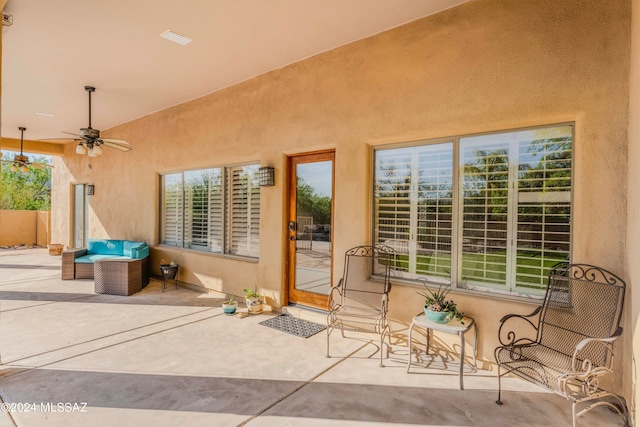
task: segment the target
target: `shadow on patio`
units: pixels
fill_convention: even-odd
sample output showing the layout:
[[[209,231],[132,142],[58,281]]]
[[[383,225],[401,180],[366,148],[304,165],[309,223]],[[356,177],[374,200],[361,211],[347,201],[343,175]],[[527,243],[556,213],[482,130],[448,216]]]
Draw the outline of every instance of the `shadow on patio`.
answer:
[[[406,373],[407,346],[402,333],[396,338],[385,368],[378,368],[378,348],[363,335],[345,339],[332,335],[332,358],[325,358],[326,335],[322,332],[305,340],[258,324],[270,314],[240,318],[222,314],[221,298],[182,288],[161,293],[158,280],[133,297],[92,295],[93,281],[62,281],[46,269],[29,269],[28,265],[55,265],[60,259],[37,252],[18,257],[25,269],[16,268],[11,278],[0,271],[0,348],[4,364],[0,373],[0,396],[3,403],[34,403],[35,411],[0,412],[0,425],[35,426],[126,426],[223,425],[274,426],[376,426],[383,425],[530,426],[571,425],[570,404],[566,400],[513,378],[505,379],[504,406],[495,405],[497,382],[494,371],[465,372],[465,391],[458,390],[458,361],[436,359],[413,367],[410,375]],[[621,425],[616,415],[600,407],[578,421],[581,426]],[[40,403],[72,403],[87,402],[86,412],[52,412]]]

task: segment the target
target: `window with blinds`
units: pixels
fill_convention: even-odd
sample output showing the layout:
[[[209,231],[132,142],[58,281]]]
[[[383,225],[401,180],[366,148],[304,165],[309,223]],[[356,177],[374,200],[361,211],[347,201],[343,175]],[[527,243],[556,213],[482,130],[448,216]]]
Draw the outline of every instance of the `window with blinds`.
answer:
[[[204,170],[188,171],[184,173],[184,188],[185,206],[184,210],[185,230],[185,247],[200,250],[208,250],[209,220],[209,169]]]
[[[224,246],[224,181],[223,170],[219,168],[211,169],[208,176],[209,188],[208,197],[209,213],[207,218],[208,228],[207,243],[210,251],[216,253],[222,253]]]
[[[183,202],[182,173],[176,174],[168,174],[163,176],[162,195],[161,224],[162,234],[162,243],[169,245],[181,247],[183,243]]]
[[[376,156],[375,219],[375,241],[393,248],[397,255],[395,259],[395,271],[404,272],[404,277],[415,278],[426,276],[433,278],[450,276],[451,266],[452,198],[453,170],[453,143],[431,145],[378,151]]]
[[[508,148],[500,142],[492,141],[490,136],[465,139],[461,145],[462,179],[462,187],[461,209],[462,213],[461,228],[461,279],[463,283],[473,283],[477,282],[485,284],[505,285],[507,281],[506,271],[508,246],[508,207],[509,165]]]
[[[230,253],[243,256],[258,257],[259,253],[259,242],[260,194],[258,182],[258,165],[252,165],[230,168],[229,191],[230,196],[229,213],[229,231]]]
[[[162,196],[161,217],[161,243],[174,246],[215,253],[227,253],[240,256],[259,257],[260,193],[257,178],[258,165],[211,168],[161,175]]]
[[[540,295],[544,289],[549,268],[557,263],[570,259],[573,125],[562,125],[466,137],[454,138],[445,142],[421,142],[411,146],[375,148],[374,153],[374,196],[373,241],[393,247],[396,252],[394,267],[395,274],[410,279],[424,278],[436,282],[449,282],[456,288],[493,291],[524,296]]]

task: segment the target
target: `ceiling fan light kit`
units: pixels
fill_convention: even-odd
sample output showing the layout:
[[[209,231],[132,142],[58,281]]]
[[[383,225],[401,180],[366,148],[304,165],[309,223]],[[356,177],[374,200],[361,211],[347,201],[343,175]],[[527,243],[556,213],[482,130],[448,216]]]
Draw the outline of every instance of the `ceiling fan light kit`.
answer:
[[[75,136],[74,140],[79,142],[75,149],[75,153],[82,155],[86,154],[90,157],[96,157],[102,154],[102,145],[125,152],[131,151],[130,143],[121,139],[101,138],[99,130],[92,128],[91,124],[92,112],[91,93],[95,91],[95,87],[89,86],[85,86],[85,90],[88,92],[89,102],[89,122],[88,127],[80,129],[80,134],[76,134],[68,132],[62,132]]]
[[[24,173],[27,173],[29,170],[29,165],[37,169],[48,168],[53,168],[53,166],[51,165],[32,162],[29,162],[29,158],[23,154],[23,150],[24,140],[23,136],[26,129],[25,127],[18,127],[21,133],[20,144],[20,154],[14,156],[14,161],[8,160],[2,160],[2,163],[7,163],[11,164],[10,169],[11,172],[16,172],[19,170]]]

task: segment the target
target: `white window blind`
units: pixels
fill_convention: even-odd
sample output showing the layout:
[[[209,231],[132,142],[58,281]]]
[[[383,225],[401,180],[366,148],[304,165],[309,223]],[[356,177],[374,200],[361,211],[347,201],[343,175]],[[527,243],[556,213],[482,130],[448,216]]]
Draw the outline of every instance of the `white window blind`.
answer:
[[[238,256],[259,257],[260,199],[260,189],[257,178],[258,165],[193,170],[161,176],[163,190],[161,212],[161,243],[169,245],[216,253],[230,253]]]
[[[183,234],[183,201],[182,178],[182,173],[176,174],[168,174],[163,176],[163,202],[161,227],[162,235],[161,243],[169,245],[181,247],[183,242],[182,238]]]
[[[209,186],[208,201],[209,205],[208,228],[208,243],[210,251],[216,253],[222,253],[224,246],[224,198],[223,171],[219,167],[211,170],[208,176],[209,182]]]
[[[378,148],[374,150],[374,208],[373,239],[375,243],[387,244],[396,250],[394,274],[411,279],[427,278],[433,281],[449,281],[454,287],[481,290],[490,290],[517,295],[539,295],[544,289],[549,268],[559,262],[568,260],[570,255],[573,125],[561,125],[519,131],[501,132],[470,137],[453,138],[450,142],[417,143],[412,146]]]
[[[506,285],[507,276],[508,234],[509,148],[499,141],[492,141],[490,136],[465,139],[462,145],[462,181],[463,185],[462,212],[461,280],[467,286],[475,282],[486,284]]]
[[[184,173],[185,213],[185,223],[186,237],[185,247],[193,249],[208,250],[209,221],[209,170],[198,170],[194,171],[189,171]]]
[[[233,254],[255,257],[259,257],[259,215],[260,211],[259,202],[260,194],[257,175],[258,167],[254,165],[250,166],[233,167],[229,169],[229,189],[230,199],[228,216],[230,225],[229,232],[229,252]]]
[[[395,272],[405,272],[404,277],[415,278],[419,276],[442,277],[449,277],[451,270],[451,251],[453,171],[453,151],[451,142],[433,145],[378,151],[376,156],[375,223],[375,241],[391,247],[396,251],[395,264]]]
[[[517,267],[515,282],[517,289],[525,293],[530,289],[540,289],[544,287],[548,269],[559,261],[569,260],[571,233],[570,221],[571,213],[572,130],[569,126],[540,130],[532,134],[526,135],[518,142],[517,225]]]
[[[451,274],[453,179],[453,143],[442,143],[424,147],[418,154],[418,220],[416,236],[417,242],[416,250],[418,259],[417,272],[422,275],[449,278]]]

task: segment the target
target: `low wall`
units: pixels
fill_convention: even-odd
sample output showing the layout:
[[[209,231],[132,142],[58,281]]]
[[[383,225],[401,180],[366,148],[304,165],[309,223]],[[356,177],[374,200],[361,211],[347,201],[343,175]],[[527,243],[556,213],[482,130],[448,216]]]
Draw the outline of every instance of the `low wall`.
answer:
[[[47,246],[50,242],[50,211],[21,210],[0,210],[0,246],[9,246],[23,244],[43,246]]]

